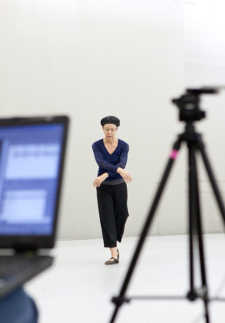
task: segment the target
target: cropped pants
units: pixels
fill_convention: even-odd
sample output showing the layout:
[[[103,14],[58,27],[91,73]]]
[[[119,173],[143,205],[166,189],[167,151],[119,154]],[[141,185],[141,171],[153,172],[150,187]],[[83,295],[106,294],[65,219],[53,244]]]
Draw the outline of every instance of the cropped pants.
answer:
[[[103,239],[104,243],[104,247],[108,247],[112,248],[117,246],[117,241],[121,242],[124,231],[126,221],[128,216],[129,216],[128,212],[127,203],[128,196],[127,191],[127,187],[126,183],[122,183],[117,185],[111,185],[101,184],[101,186],[97,188],[97,196],[99,213],[102,232]]]

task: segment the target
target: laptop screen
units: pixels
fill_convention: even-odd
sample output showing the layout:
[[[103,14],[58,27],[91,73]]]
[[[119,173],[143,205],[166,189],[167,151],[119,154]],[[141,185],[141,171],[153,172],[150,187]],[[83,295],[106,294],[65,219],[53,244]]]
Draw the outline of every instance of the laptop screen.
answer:
[[[59,123],[51,124],[44,124],[5,126],[0,126],[0,235],[24,235],[28,236],[33,235],[51,235],[53,231],[55,210],[57,201],[57,192],[60,174],[60,162],[63,139],[64,125]]]

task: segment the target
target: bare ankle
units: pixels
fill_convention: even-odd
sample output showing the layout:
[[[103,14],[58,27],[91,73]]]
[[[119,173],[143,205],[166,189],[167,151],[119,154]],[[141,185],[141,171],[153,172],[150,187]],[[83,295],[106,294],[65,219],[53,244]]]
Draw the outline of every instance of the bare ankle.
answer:
[[[112,257],[117,258],[117,247],[113,247],[115,248],[110,248],[111,253]]]

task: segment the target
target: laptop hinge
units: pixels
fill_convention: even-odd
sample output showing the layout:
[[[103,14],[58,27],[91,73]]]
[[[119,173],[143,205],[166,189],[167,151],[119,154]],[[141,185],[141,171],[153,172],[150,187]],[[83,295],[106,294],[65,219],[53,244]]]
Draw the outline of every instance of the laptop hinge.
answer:
[[[36,253],[38,249],[37,246],[29,244],[30,243],[17,243],[13,248],[17,254],[18,253],[31,252]]]
[[[53,249],[33,249],[26,247],[28,248],[15,248],[14,250],[17,255],[19,254],[23,254],[27,256],[25,257],[31,257],[35,255],[42,256],[50,256],[54,257],[55,255],[55,250]]]

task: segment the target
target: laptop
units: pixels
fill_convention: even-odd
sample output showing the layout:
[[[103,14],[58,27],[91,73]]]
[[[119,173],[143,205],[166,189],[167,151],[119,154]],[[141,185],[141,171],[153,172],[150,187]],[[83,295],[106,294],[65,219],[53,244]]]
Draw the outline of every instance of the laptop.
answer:
[[[69,118],[65,116],[56,116],[52,117],[22,118],[0,119],[0,298],[4,297],[16,288],[22,285],[30,279],[52,265],[53,259],[51,250],[54,246],[57,226],[60,196]]]

